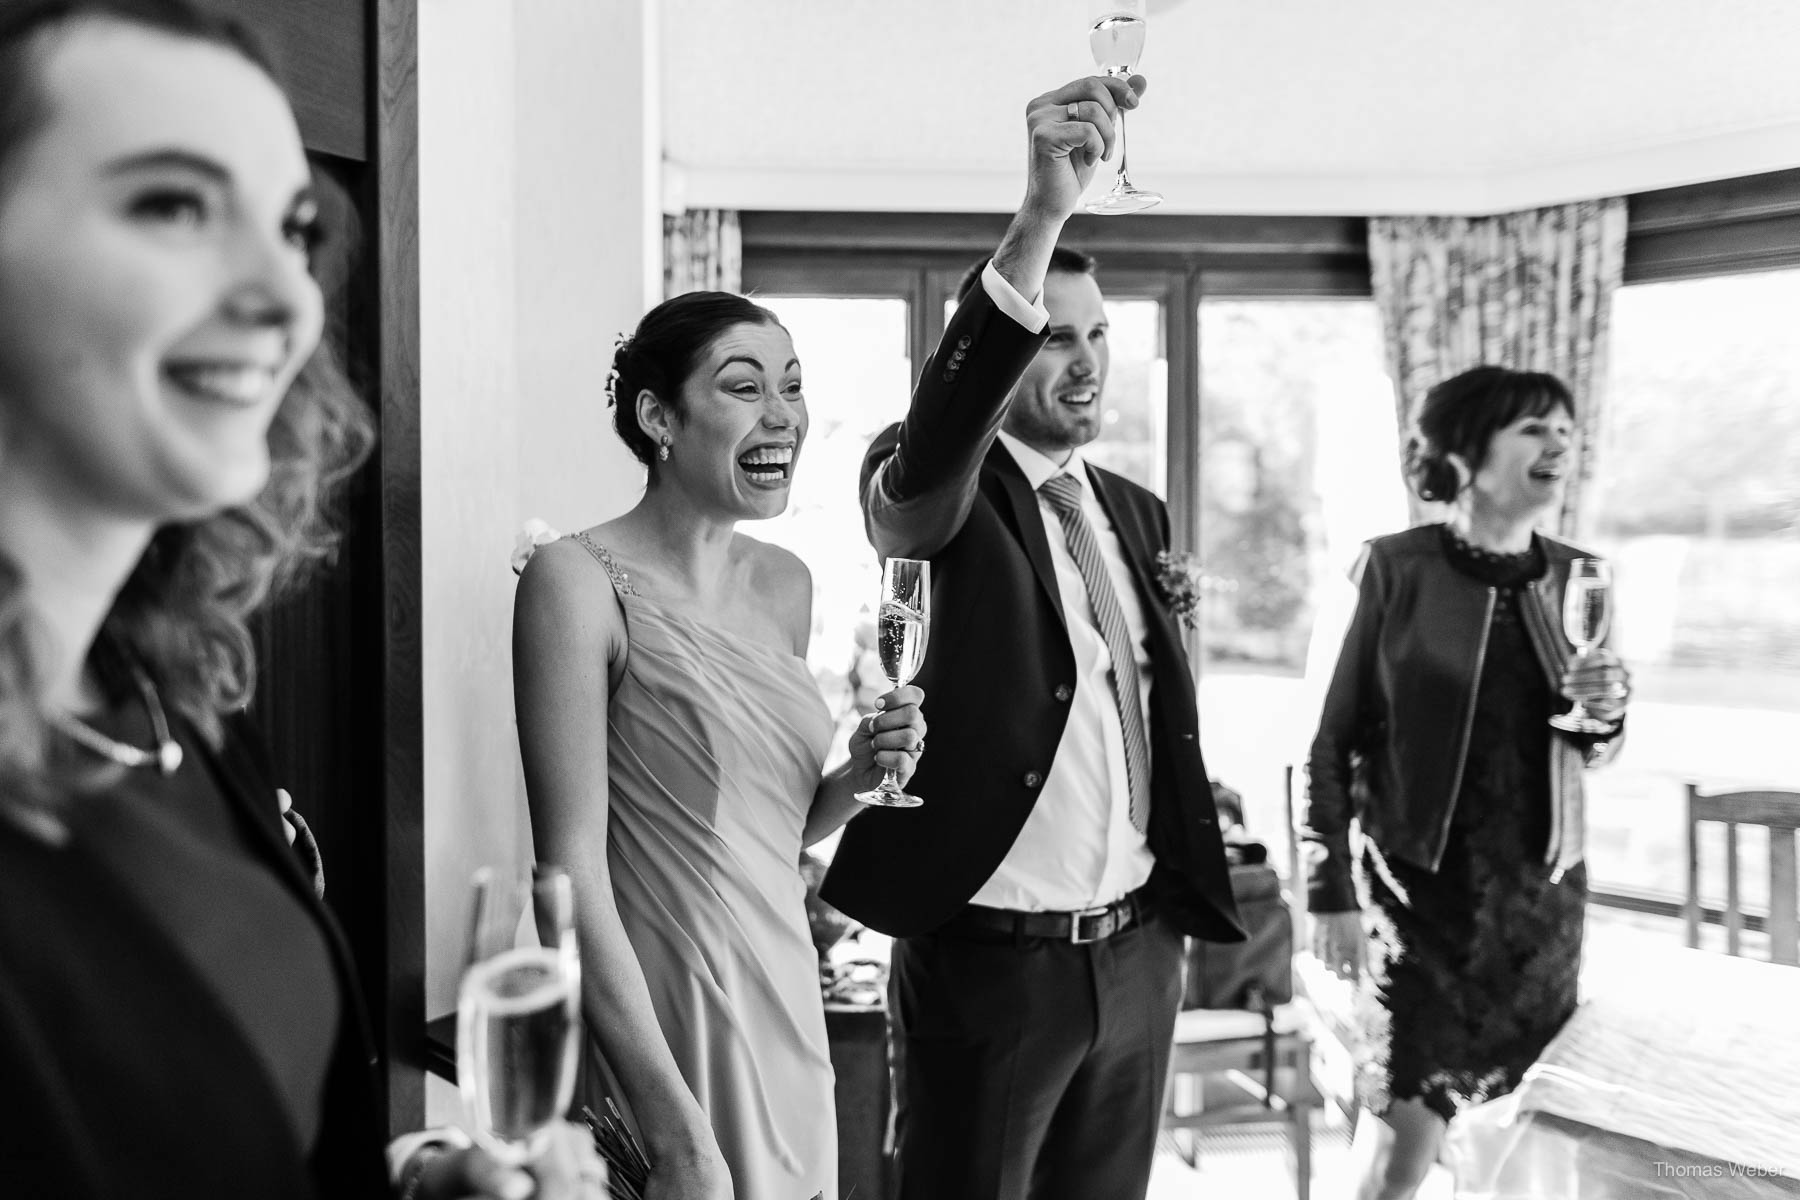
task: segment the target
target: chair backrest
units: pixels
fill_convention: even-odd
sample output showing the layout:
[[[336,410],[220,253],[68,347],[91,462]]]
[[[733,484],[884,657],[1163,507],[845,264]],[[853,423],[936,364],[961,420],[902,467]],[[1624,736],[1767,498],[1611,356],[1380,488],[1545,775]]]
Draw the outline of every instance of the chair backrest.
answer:
[[[1697,946],[1703,913],[1699,898],[1699,827],[1702,822],[1722,823],[1726,830],[1726,906],[1722,914],[1728,954],[1739,955],[1744,916],[1741,908],[1738,851],[1738,827],[1755,824],[1769,830],[1769,912],[1765,927],[1770,939],[1770,962],[1800,966],[1800,915],[1797,910],[1796,830],[1800,830],[1800,791],[1766,790],[1706,794],[1691,782],[1687,786],[1687,831],[1688,863],[1685,911],[1688,947]]]

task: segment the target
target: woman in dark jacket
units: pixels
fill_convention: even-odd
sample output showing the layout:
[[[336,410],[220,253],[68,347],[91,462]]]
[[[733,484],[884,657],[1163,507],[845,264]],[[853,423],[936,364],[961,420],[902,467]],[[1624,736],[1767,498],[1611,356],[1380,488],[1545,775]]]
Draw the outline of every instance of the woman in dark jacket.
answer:
[[[309,264],[318,225],[310,171],[290,106],[241,28],[175,0],[0,0],[0,1194],[33,1197],[370,1197],[390,1191],[370,1039],[346,946],[282,835],[275,786],[233,717],[251,689],[250,613],[334,542],[322,498],[369,450],[370,417],[320,347],[324,303]],[[467,1149],[415,1156],[399,1181],[407,1196],[527,1196],[532,1178]],[[545,1197],[576,1195],[573,1126],[541,1176]]]
[[[1620,660],[1603,647],[1575,662],[1559,616],[1571,562],[1587,553],[1534,529],[1558,505],[1573,438],[1573,399],[1555,376],[1484,365],[1441,383],[1424,398],[1408,458],[1413,485],[1423,499],[1455,503],[1452,520],[1373,540],[1357,566],[1359,597],[1311,751],[1304,827],[1315,954],[1358,986],[1358,1095],[1365,1108],[1354,1139],[1361,1200],[1411,1197],[1436,1159],[1447,1123],[1459,1108],[1509,1092],[1574,1008],[1586,896],[1581,772],[1617,750],[1629,688]],[[1560,733],[1547,722],[1572,699],[1609,724],[1605,734]],[[1359,853],[1351,852],[1351,817],[1361,832]]]

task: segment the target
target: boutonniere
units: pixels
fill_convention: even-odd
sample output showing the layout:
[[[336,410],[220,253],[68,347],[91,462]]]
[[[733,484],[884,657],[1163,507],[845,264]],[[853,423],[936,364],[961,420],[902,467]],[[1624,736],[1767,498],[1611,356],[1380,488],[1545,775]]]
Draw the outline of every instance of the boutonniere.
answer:
[[[1203,589],[1201,568],[1195,556],[1187,552],[1171,552],[1159,551],[1156,557],[1156,582],[1164,600],[1172,611],[1189,630],[1197,629],[1199,620],[1198,611]]]

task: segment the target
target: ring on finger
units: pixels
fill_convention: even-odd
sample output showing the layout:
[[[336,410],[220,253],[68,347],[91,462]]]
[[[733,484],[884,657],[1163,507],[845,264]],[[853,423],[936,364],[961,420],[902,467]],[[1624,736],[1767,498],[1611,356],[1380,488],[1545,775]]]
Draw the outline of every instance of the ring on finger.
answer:
[[[911,752],[915,754],[923,754],[925,747],[925,740],[921,737],[913,748]]]
[[[1072,122],[1080,120],[1080,110],[1078,102],[1069,102],[1066,107],[1067,119]]]

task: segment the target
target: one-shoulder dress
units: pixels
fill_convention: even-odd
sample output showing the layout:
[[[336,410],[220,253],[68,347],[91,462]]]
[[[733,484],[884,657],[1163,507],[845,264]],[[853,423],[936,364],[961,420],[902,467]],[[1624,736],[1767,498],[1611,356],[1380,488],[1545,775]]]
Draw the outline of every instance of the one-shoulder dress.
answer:
[[[804,827],[834,726],[803,658],[688,618],[640,595],[615,557],[584,534],[575,536],[607,571],[626,617],[628,645],[621,678],[612,693],[608,716],[609,817],[608,858],[617,909],[644,972],[660,1027],[692,1093],[707,1113],[740,1200],[808,1200],[836,1195],[837,1158],[833,1087],[817,962],[804,907],[805,885],[799,869]],[[579,1098],[599,1110],[609,1086],[597,1044],[590,1034]]]

